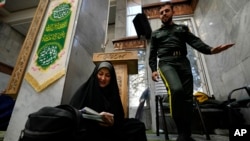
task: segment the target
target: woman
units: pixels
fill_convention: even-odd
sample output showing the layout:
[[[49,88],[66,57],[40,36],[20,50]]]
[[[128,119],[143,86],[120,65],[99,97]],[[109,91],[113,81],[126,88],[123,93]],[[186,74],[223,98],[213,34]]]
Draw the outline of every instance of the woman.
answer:
[[[88,139],[92,141],[102,140],[107,141],[113,140],[136,141],[146,141],[145,127],[144,123],[143,123],[136,119],[124,119],[124,113],[121,100],[120,98],[118,85],[114,68],[110,62],[100,62],[95,68],[92,74],[86,82],[77,90],[75,94],[71,100],[70,104],[78,109],[81,109],[85,107],[89,107],[100,113],[103,117],[104,122],[103,123],[92,120],[87,119],[83,119],[82,126],[86,131],[84,136],[85,140]]]

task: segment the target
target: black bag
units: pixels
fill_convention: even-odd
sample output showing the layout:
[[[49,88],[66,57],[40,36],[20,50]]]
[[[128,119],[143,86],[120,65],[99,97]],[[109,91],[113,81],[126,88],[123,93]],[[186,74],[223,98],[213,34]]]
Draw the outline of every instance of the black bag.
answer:
[[[36,112],[29,114],[28,119],[26,122],[24,131],[23,129],[22,131],[19,140],[20,141],[76,141],[80,140],[78,135],[80,135],[82,131],[83,132],[80,128],[80,123],[82,116],[80,112],[80,111],[69,105],[58,105],[60,106],[52,107],[44,107],[42,108]]]

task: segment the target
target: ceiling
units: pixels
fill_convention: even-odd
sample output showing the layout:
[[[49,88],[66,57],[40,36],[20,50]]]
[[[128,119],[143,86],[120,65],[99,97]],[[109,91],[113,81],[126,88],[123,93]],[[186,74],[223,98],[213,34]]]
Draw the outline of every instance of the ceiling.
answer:
[[[0,21],[4,21],[3,22],[8,24],[14,29],[25,36],[27,33],[32,20],[35,12],[40,0],[6,0],[5,5],[2,7],[0,7]],[[111,24],[115,23],[115,16],[116,4],[116,0],[110,0],[109,24]]]

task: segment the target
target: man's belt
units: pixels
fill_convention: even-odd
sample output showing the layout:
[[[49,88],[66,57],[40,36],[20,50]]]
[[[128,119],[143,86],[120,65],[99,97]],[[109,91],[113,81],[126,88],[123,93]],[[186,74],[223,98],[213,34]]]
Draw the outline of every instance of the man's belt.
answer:
[[[180,52],[182,51],[170,51],[165,54],[167,56],[183,56],[185,55]]]

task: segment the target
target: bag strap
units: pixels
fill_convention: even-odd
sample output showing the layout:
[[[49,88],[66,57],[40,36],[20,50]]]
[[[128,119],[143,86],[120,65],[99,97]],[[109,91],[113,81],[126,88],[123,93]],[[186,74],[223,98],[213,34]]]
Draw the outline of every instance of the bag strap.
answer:
[[[21,133],[20,133],[18,141],[23,141],[23,138],[24,130],[21,130]]]
[[[81,115],[80,111],[73,107],[73,106],[65,104],[61,105],[56,106],[56,108],[64,109],[68,111],[69,111],[74,114],[76,121],[75,126],[76,124],[76,128],[77,130],[80,129],[80,123],[82,115]]]

